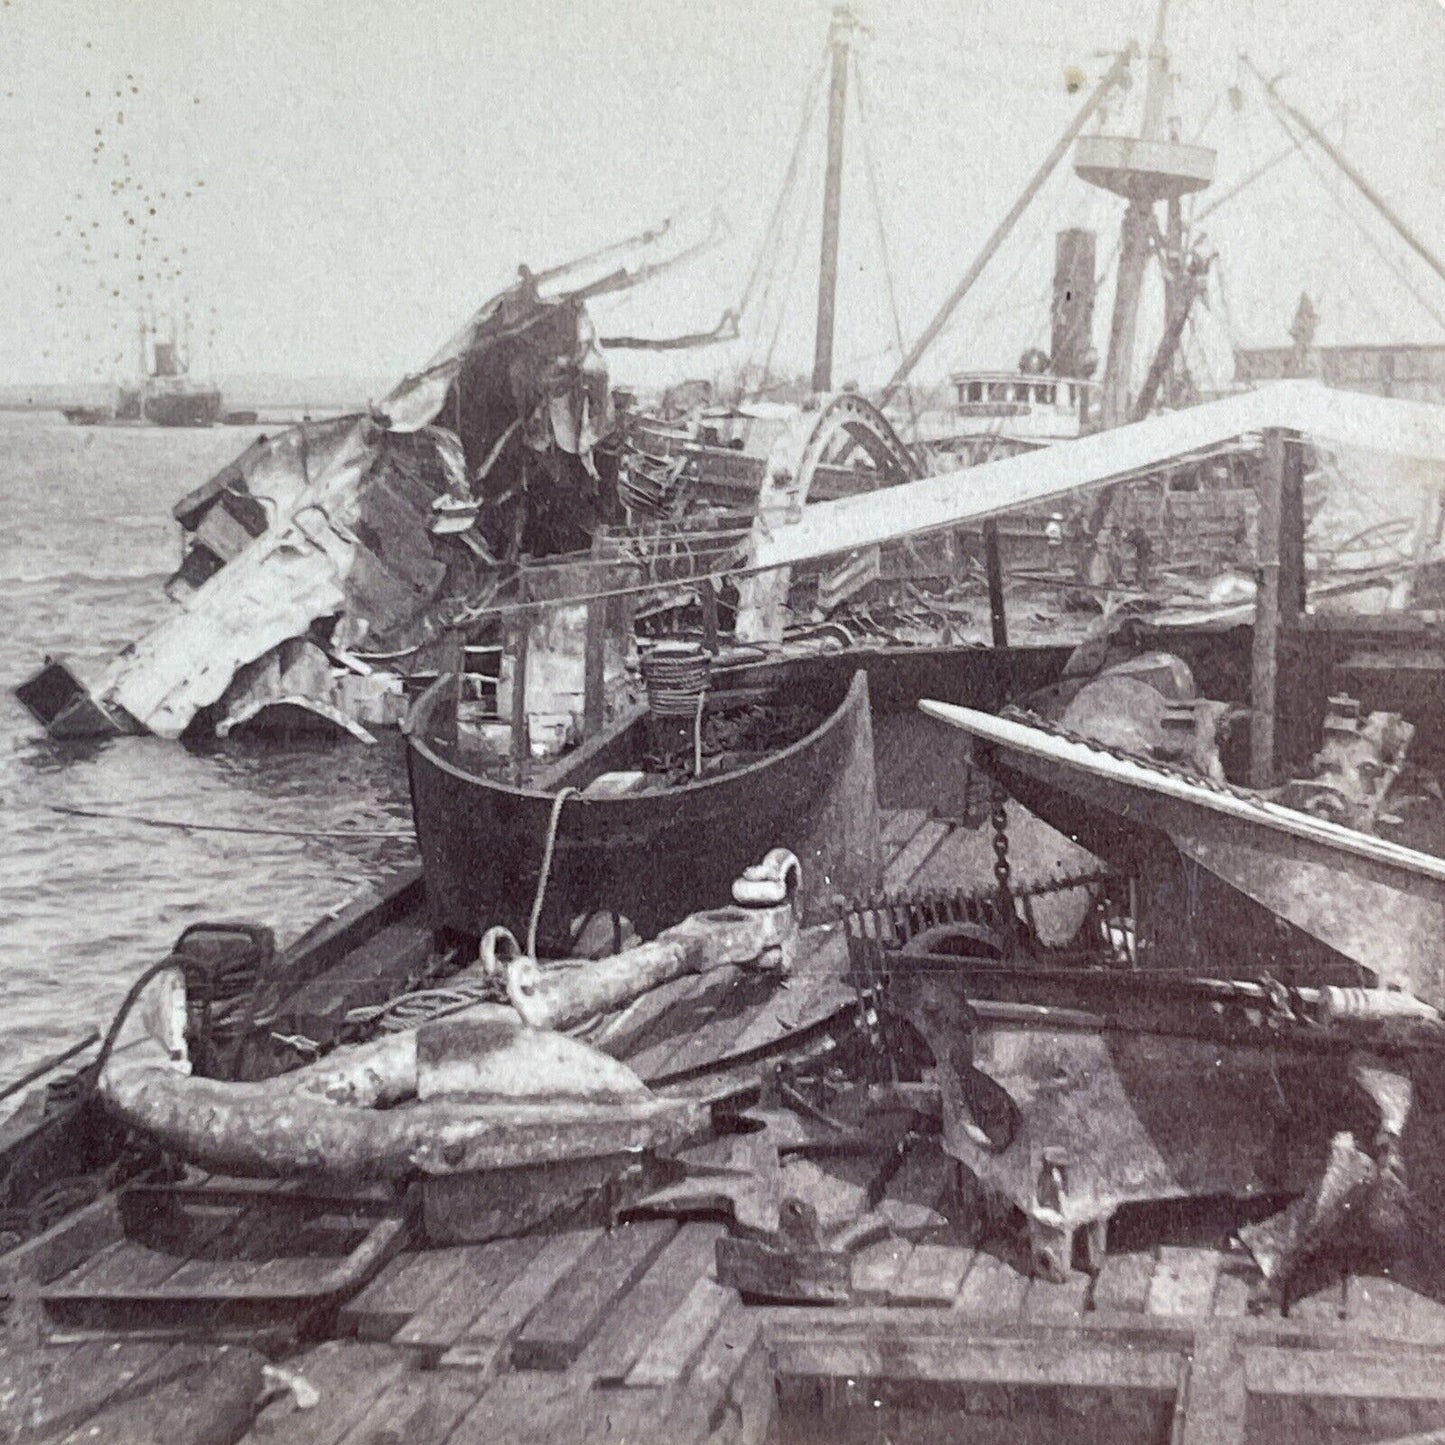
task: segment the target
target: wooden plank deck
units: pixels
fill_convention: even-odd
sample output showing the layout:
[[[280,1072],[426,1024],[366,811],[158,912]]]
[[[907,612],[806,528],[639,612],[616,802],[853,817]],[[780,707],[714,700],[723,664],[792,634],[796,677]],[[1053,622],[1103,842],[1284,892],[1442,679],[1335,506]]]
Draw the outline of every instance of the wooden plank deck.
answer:
[[[854,1304],[825,1309],[744,1302],[715,1278],[720,1223],[657,1218],[402,1254],[338,1311],[328,1337],[282,1362],[299,1383],[266,1406],[244,1438],[255,1445],[360,1445],[382,1441],[450,1445],[479,1441],[759,1442],[772,1427],[778,1440],[876,1439],[875,1427],[906,1439],[909,1421],[962,1411],[987,1439],[1210,1442],[1293,1441],[1338,1445],[1445,1425],[1445,1303],[1393,1279],[1358,1277],[1326,1284],[1283,1316],[1248,1312],[1253,1269],[1222,1232],[1122,1239],[1097,1276],[1077,1273],[1060,1286],[1029,1278],[1005,1241],[972,1238],[968,1222],[951,1218],[950,1171],[934,1140],[922,1140],[902,1158],[875,1207],[897,1233],[858,1252],[853,1261]],[[727,1004],[670,989],[667,1009],[643,1012],[629,1045],[655,1075],[703,1058],[706,1048],[748,1049],[781,1037],[845,961],[837,941],[803,966],[786,991],[738,992],[748,980],[730,980]],[[977,838],[951,840],[958,826],[915,813],[890,817],[891,885],[975,886],[978,879],[949,876],[948,861],[975,857]],[[877,1161],[824,1155],[791,1158],[784,1177],[846,1216],[877,1196]],[[99,1250],[79,1271],[89,1284],[174,1276],[188,1259],[128,1242]],[[208,1249],[203,1230],[191,1243],[196,1258]],[[231,1232],[266,1224],[217,1222]]]

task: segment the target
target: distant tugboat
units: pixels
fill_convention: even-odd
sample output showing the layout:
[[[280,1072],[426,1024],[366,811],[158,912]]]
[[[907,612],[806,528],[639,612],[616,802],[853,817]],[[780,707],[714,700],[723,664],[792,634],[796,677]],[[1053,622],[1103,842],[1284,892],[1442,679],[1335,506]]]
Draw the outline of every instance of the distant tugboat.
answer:
[[[211,426],[222,419],[222,394],[216,385],[191,379],[188,353],[176,335],[173,322],[169,337],[162,340],[157,328],[142,317],[138,334],[142,381],[118,386],[113,406],[72,406],[62,411],[67,420],[76,425],[145,424],[160,426]]]

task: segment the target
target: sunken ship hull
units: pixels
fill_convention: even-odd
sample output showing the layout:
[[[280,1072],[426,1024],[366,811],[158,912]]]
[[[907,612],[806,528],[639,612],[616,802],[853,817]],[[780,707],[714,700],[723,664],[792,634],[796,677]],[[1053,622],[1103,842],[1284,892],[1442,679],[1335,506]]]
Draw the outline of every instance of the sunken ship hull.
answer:
[[[623,916],[646,937],[717,901],[720,890],[772,847],[787,847],[804,863],[804,917],[819,918],[834,910],[835,896],[867,892],[878,885],[882,865],[868,680],[859,672],[832,693],[825,718],[806,735],[756,762],[674,787],[620,796],[588,796],[585,790],[603,775],[636,768],[649,743],[647,709],[634,709],[527,786],[514,786],[468,768],[457,749],[447,678],[441,679],[419,700],[406,726],[412,804],[435,926],[468,937],[499,923],[524,938],[540,877],[547,877],[537,936],[541,951],[565,949],[578,921],[600,911]],[[712,694],[713,703],[786,696],[775,686]],[[549,834],[554,834],[550,865],[546,867]],[[579,791],[557,803],[564,787]]]

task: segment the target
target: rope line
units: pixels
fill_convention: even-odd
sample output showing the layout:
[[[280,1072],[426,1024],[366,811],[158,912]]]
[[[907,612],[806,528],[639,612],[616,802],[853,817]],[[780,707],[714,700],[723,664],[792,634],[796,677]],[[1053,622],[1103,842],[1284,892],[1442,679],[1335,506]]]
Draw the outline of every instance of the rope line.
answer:
[[[580,790],[570,785],[561,789],[554,798],[549,819],[542,862],[529,920],[526,943],[526,956],[535,960],[538,928],[547,890],[562,807],[569,798],[581,796]]]
[[[151,827],[188,831],[303,838],[328,838],[413,840],[413,831],[353,830],[312,830],[204,823],[189,820],[157,818],[140,814],[80,808],[66,805],[50,804],[48,809],[57,814],[91,820],[131,823]]]

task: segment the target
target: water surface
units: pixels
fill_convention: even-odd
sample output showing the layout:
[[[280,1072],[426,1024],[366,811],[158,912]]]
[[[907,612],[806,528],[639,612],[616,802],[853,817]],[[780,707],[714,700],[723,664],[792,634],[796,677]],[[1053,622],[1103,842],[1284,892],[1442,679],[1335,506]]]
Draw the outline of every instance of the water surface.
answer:
[[[375,749],[349,743],[260,744],[238,740],[198,749],[147,737],[64,744],[48,740],[10,694],[47,653],[67,657],[84,677],[95,678],[118,649],[161,619],[172,606],[160,589],[179,559],[179,535],[169,509],[182,494],[215,472],[253,440],[254,429],[79,428],[51,416],[0,414],[0,968],[0,1082],[109,1017],[134,975],[165,952],[185,925],[206,918],[247,918],[273,925],[283,942],[414,856],[401,748],[394,733]],[[69,817],[54,811],[60,806],[278,831],[275,835],[202,832]],[[400,839],[307,837],[333,830],[401,834]]]

